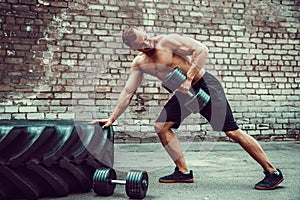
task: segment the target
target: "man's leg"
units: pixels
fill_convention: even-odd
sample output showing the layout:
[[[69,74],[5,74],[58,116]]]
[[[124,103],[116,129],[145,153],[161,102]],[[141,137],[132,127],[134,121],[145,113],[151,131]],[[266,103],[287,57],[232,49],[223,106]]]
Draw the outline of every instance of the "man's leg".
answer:
[[[190,169],[189,173],[187,167],[179,141],[179,140],[171,129],[171,128],[174,123],[175,122],[156,122],[155,125],[155,129],[160,139],[163,146],[174,162],[176,166],[175,170],[172,174],[162,177],[159,178],[159,182],[164,183],[192,183],[194,182],[193,173]]]
[[[263,168],[264,169],[265,177],[262,181],[258,182],[255,186],[255,189],[264,190],[271,190],[276,188],[284,179],[282,174],[280,170],[279,169],[275,169],[267,157],[265,153],[259,144],[255,139],[239,129],[238,129],[234,131],[230,131],[226,132],[227,136],[239,143]]]
[[[227,136],[240,144],[247,153],[253,158],[262,166],[265,171],[272,172],[276,172],[276,170],[267,157],[265,153],[259,143],[252,137],[241,130],[239,129],[238,129],[234,131],[230,131],[226,132]]]
[[[154,126],[155,130],[159,137],[162,144],[167,152],[174,162],[175,164],[179,169],[179,171],[184,172],[182,173],[188,172],[188,170],[184,157],[181,146],[177,137],[171,129],[172,125],[173,127],[174,122],[156,122]]]

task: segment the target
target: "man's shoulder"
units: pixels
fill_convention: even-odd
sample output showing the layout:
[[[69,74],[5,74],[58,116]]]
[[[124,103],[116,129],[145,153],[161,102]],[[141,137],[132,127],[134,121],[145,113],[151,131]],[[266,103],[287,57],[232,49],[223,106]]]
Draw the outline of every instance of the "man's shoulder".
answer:
[[[169,33],[171,34],[164,35],[161,37],[161,41],[168,40],[172,40],[183,37],[183,35],[176,33]]]
[[[175,45],[173,44],[178,44],[178,42],[182,42],[185,41],[185,37],[179,34],[175,33],[171,33],[166,35],[165,35],[162,37],[160,39],[157,43],[157,45],[158,47],[163,49],[164,48],[172,47]]]
[[[166,34],[158,35],[151,38],[155,41],[156,41],[157,44],[164,42],[176,40],[176,38],[181,37],[182,37],[182,35],[177,33],[168,33],[170,34]]]
[[[144,53],[140,52],[135,56],[134,60],[133,58],[133,63],[132,61],[133,66],[138,66],[145,62],[145,57]]]

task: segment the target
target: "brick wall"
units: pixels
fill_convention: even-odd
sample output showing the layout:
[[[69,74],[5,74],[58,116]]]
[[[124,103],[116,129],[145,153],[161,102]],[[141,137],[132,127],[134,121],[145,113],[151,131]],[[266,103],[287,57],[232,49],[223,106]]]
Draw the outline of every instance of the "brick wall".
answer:
[[[131,51],[121,43],[121,31],[128,25],[142,26],[152,35],[177,32],[190,36],[206,44],[211,51],[206,66],[207,70],[216,75],[223,85],[239,125],[250,134],[261,139],[299,139],[300,121],[299,77],[300,69],[300,1],[292,0],[213,0],[172,0],[168,1],[154,0],[0,0],[1,11],[0,26],[0,120],[25,120],[29,119],[58,120],[66,119],[87,120],[108,117],[114,107],[117,98],[126,80],[131,61],[136,53]],[[117,122],[117,133],[116,138],[120,141],[157,141],[152,124],[161,108],[170,96],[156,79],[145,75],[145,80],[136,93],[128,110]],[[197,115],[191,115],[178,130],[179,137],[194,136],[198,140],[212,136],[224,137],[224,133],[214,133],[205,120]]]

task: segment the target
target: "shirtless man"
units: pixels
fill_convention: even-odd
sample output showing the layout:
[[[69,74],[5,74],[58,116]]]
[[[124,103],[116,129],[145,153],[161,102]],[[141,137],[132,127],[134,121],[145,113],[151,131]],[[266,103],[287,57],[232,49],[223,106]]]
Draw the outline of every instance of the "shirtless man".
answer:
[[[154,124],[155,130],[158,135],[163,146],[174,162],[176,166],[174,173],[160,178],[158,182],[165,183],[173,183],[177,182],[190,183],[194,181],[192,170],[188,170],[180,144],[172,129],[179,127],[181,122],[191,113],[188,109],[184,107],[184,102],[189,98],[186,93],[191,89],[197,91],[201,88],[209,94],[211,98],[209,102],[199,113],[208,120],[215,131],[224,131],[228,137],[237,142],[264,168],[265,178],[255,185],[255,189],[266,190],[274,189],[284,180],[281,172],[272,165],[260,145],[255,139],[239,129],[235,121],[221,85],[214,76],[204,70],[204,65],[209,51],[207,47],[201,43],[193,39],[177,34],[161,35],[150,38],[145,31],[137,27],[130,27],[123,31],[123,42],[133,50],[140,51],[132,63],[130,74],[124,88],[120,94],[117,104],[109,119],[93,120],[91,124],[99,123],[106,127],[111,126],[128,107],[133,96],[142,81],[144,73],[152,75],[163,81],[167,74],[178,66],[186,75],[186,79],[167,103]]]

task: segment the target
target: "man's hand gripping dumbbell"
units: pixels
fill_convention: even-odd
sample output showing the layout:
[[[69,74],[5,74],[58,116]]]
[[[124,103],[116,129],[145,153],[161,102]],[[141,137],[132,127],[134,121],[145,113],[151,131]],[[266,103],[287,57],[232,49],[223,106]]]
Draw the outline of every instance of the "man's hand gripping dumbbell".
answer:
[[[210,97],[204,90],[200,89],[198,93],[196,94],[190,90],[186,93],[191,99],[186,102],[185,105],[191,112],[196,113],[197,113],[204,108],[207,103],[209,102],[210,98]],[[162,86],[172,93],[178,89],[182,83],[186,80],[186,76],[183,72],[182,70],[177,67],[166,76],[162,83]]]

